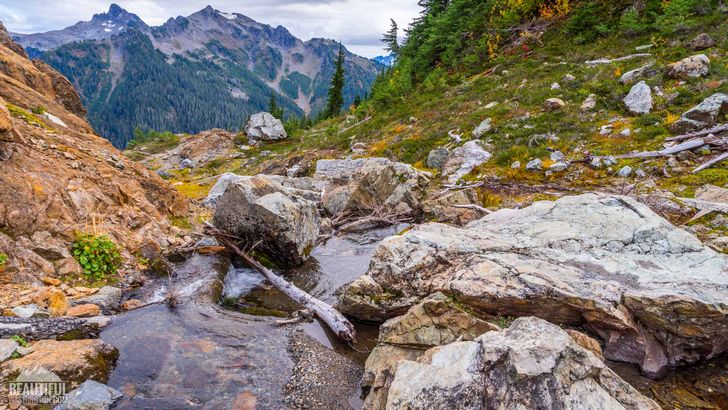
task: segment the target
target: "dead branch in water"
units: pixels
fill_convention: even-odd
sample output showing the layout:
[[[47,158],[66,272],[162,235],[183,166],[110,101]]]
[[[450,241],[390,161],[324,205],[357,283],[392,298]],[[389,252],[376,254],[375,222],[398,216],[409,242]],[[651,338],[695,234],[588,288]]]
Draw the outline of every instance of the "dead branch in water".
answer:
[[[347,232],[360,231],[380,227],[384,227],[394,225],[405,222],[411,221],[412,218],[404,216],[398,216],[397,215],[390,217],[385,217],[371,216],[349,222],[338,227],[338,232]]]
[[[315,298],[279,276],[270,270],[266,268],[256,260],[243,251],[225,234],[206,221],[205,224],[211,233],[218,241],[240,257],[249,265],[265,276],[269,282],[293,300],[308,309],[314,312],[316,316],[323,320],[340,339],[350,342],[354,340],[356,335],[353,325],[339,312],[331,306]]]

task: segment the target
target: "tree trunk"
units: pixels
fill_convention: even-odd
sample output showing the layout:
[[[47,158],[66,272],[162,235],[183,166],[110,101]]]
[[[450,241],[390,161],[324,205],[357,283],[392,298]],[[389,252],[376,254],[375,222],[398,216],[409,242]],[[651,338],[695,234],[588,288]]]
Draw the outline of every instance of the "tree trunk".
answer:
[[[8,317],[0,317],[0,338],[8,338],[15,335],[31,340],[52,339],[61,339],[65,340],[78,339],[93,338],[98,336],[99,330],[98,324],[88,322],[82,319],[66,317],[52,318],[30,318]]]
[[[213,235],[224,245],[240,257],[249,265],[265,276],[271,284],[280,290],[290,298],[304,307],[312,311],[329,326],[334,333],[341,339],[348,342],[354,341],[355,337],[355,330],[352,324],[339,312],[331,306],[313,297],[268,269],[240,249],[224,234],[209,224],[207,224]]]

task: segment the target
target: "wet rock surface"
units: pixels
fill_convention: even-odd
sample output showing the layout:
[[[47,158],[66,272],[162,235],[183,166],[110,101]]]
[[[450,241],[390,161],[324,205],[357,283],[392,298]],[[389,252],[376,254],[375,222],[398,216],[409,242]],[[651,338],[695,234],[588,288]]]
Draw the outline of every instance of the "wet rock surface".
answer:
[[[500,210],[461,229],[434,223],[418,226],[401,236],[386,239],[378,247],[367,274],[350,285],[340,299],[340,306],[347,314],[367,320],[382,320],[399,315],[431,293],[441,291],[477,312],[517,316],[534,315],[556,323],[590,325],[605,342],[605,358],[638,364],[647,375],[661,376],[673,365],[689,363],[717,354],[725,349],[722,337],[728,325],[725,320],[725,274],[728,264],[726,257],[711,250],[690,234],[674,227],[645,206],[629,198],[597,194],[586,194],[548,202],[540,202],[521,210]],[[680,306],[679,314],[675,314],[674,306]]]

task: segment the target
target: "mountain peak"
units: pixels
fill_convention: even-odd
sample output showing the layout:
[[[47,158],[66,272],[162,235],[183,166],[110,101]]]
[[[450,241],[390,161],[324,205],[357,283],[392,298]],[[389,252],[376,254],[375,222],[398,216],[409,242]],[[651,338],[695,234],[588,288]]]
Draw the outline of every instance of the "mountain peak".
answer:
[[[109,16],[114,17],[118,16],[118,15],[126,12],[126,10],[122,8],[122,7],[115,3],[112,3],[109,8],[108,12],[107,13]]]

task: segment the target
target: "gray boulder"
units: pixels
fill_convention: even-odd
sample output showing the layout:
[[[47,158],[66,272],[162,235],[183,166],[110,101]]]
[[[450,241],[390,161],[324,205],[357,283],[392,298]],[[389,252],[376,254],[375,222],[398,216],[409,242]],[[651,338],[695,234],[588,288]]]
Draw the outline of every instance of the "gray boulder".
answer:
[[[520,210],[503,209],[461,228],[434,223],[419,225],[403,235],[385,239],[378,246],[366,275],[350,284],[341,296],[339,306],[344,313],[366,320],[385,320],[397,315],[429,294],[439,291],[456,298],[461,305],[478,312],[516,316],[534,315],[556,323],[573,324],[586,323],[604,339],[607,359],[638,364],[649,376],[659,376],[672,366],[689,363],[715,356],[728,349],[724,340],[728,330],[728,257],[705,246],[693,235],[674,226],[632,198],[594,193],[541,202]],[[674,306],[680,306],[680,315],[675,314]]]
[[[624,166],[624,167],[620,169],[617,173],[618,176],[624,178],[630,177],[632,175],[633,171],[633,169],[629,166]]]
[[[703,54],[692,56],[668,65],[666,73],[668,77],[679,79],[696,78],[707,76],[710,71],[710,61],[707,56]]]
[[[318,160],[314,180],[326,181],[327,185],[322,195],[323,206],[330,215],[334,216],[346,211],[361,214],[367,214],[379,209],[391,214],[414,215],[421,212],[421,204],[428,181],[428,175],[407,164],[391,161],[385,158],[361,158],[359,159],[331,160]]]
[[[468,174],[476,167],[488,161],[492,157],[491,153],[485,150],[479,141],[469,141],[452,151],[448,157],[443,167],[443,176],[447,177],[448,182],[455,183]]]
[[[632,87],[629,93],[624,99],[624,103],[630,112],[634,114],[646,114],[650,112],[653,106],[651,88],[643,81],[640,82]]]
[[[526,164],[526,170],[531,171],[539,171],[543,169],[543,162],[541,159],[537,158],[530,161]]]
[[[76,389],[70,392],[62,404],[56,406],[54,410],[108,410],[116,402],[123,397],[122,393],[110,387],[92,380],[87,380]]]
[[[437,169],[441,169],[444,165],[447,159],[449,154],[449,149],[442,147],[433,149],[429,153],[426,162],[427,168]]]
[[[473,130],[472,134],[474,138],[479,139],[484,135],[492,130],[492,119],[488,118],[484,120]]]
[[[559,161],[549,166],[549,171],[554,172],[562,172],[568,169],[568,163],[563,161]]]
[[[655,402],[645,397],[618,376],[591,352],[581,347],[563,330],[555,325],[533,317],[517,319],[507,330],[486,333],[473,341],[459,342],[431,350],[417,362],[406,360],[399,364],[387,397],[387,409],[515,409],[630,409],[639,410],[660,408]]]
[[[620,82],[623,84],[627,84],[631,83],[640,77],[646,75],[648,71],[655,63],[651,62],[638,68],[627,72],[623,74],[620,78]]]
[[[287,134],[281,121],[269,113],[265,112],[261,112],[251,116],[244,130],[250,142],[253,143],[257,141],[272,141],[285,139],[287,138]]]
[[[702,33],[697,36],[687,43],[688,48],[694,51],[701,51],[710,48],[714,47],[716,44],[714,40],[706,33]]]
[[[214,225],[222,231],[243,239],[250,247],[260,241],[255,250],[266,254],[270,259],[284,267],[293,267],[301,265],[307,260],[319,233],[319,218],[316,203],[298,195],[295,190],[287,188],[264,175],[259,175],[231,182],[222,196],[218,199],[213,218]]]
[[[326,185],[325,181],[320,181],[305,177],[287,177],[276,175],[260,175],[270,180],[292,190],[292,192],[314,202],[319,202],[321,194]],[[203,201],[203,205],[210,208],[215,208],[218,200],[232,183],[249,180],[253,176],[243,176],[231,173],[225,173],[220,176]]]
[[[597,102],[595,94],[590,94],[584,101],[580,107],[581,112],[586,112],[594,110]]]
[[[671,132],[678,134],[691,132],[712,126],[716,124],[722,114],[728,114],[728,94],[722,93],[716,93],[704,99],[701,103],[684,113],[679,120],[672,124],[670,128]]]

